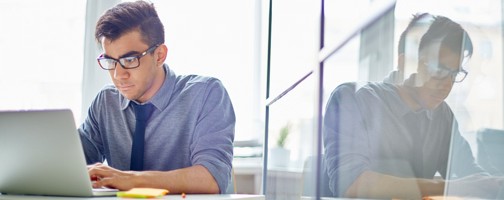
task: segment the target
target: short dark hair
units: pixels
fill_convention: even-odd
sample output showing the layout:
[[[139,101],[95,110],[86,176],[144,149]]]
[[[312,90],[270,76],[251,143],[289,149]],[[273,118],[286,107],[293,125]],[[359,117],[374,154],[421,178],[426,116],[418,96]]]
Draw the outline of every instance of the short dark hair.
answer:
[[[410,21],[405,29],[401,34],[399,39],[398,48],[398,55],[406,53],[405,52],[405,41],[407,36],[412,29],[421,25],[421,21],[425,20],[426,19],[432,19],[432,15],[431,15],[428,13],[416,13],[418,14],[414,14],[413,17]]]
[[[419,48],[419,52],[424,48],[428,46],[433,43],[441,41],[441,45],[448,48],[452,51],[461,55],[461,59],[464,57],[471,57],[473,50],[473,45],[471,40],[467,32],[463,29],[461,25],[444,16],[434,16],[434,20],[427,31],[422,37],[420,41]]]
[[[124,34],[137,29],[139,30],[142,36],[142,41],[150,46],[164,43],[164,28],[152,3],[148,3],[144,1],[137,1],[133,2],[127,2],[121,3],[107,10],[99,19],[96,25],[95,38],[101,45],[101,38],[104,37],[112,41],[116,40]]]

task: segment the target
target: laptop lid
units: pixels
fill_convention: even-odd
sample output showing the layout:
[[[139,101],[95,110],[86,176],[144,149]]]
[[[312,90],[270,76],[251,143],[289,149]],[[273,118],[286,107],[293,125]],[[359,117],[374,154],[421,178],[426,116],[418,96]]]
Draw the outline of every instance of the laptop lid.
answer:
[[[464,137],[454,132],[451,136],[447,166],[445,181],[444,196],[447,197],[454,197],[478,199],[503,199],[504,189],[503,185],[499,183],[502,177],[494,177],[490,174],[482,169],[477,164],[473,162],[472,152],[468,143]],[[456,130],[457,126],[454,122],[452,130]]]
[[[23,194],[69,196],[93,196],[91,182],[87,171],[85,159],[80,140],[76,128],[72,112],[67,109],[57,110],[5,111],[0,112],[0,193],[15,194]],[[102,194],[105,195],[114,195],[115,193]]]

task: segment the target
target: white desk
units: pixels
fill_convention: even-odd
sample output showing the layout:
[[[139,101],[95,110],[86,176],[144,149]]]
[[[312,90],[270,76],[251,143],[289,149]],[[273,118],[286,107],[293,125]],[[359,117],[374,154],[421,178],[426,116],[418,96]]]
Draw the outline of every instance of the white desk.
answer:
[[[262,165],[263,163],[262,158],[234,158],[233,163],[237,193],[242,194],[261,194],[262,178]],[[303,170],[302,168],[270,167],[268,170],[268,188],[266,194],[269,195],[273,193],[289,194],[293,196],[299,195],[298,193],[302,190],[301,186],[303,185],[302,180],[302,174]]]
[[[185,199],[182,198],[181,195],[168,195],[160,199],[177,200],[265,200],[265,197],[262,195],[250,195],[240,194],[218,195],[205,195],[187,194]],[[123,199],[127,198],[109,197],[97,197],[93,198],[71,197],[66,197],[46,196],[42,196],[20,195],[0,195],[0,199],[26,200],[43,200],[47,199],[64,200],[111,200]]]

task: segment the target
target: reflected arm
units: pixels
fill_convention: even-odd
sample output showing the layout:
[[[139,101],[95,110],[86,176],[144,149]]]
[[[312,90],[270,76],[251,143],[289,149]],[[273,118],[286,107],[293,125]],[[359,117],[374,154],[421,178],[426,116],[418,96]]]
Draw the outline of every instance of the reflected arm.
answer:
[[[355,198],[357,197],[362,198],[415,198],[419,190],[422,196],[434,196],[443,194],[444,186],[444,181],[439,180],[408,178],[401,178],[383,174],[365,170],[347,190],[345,196]]]

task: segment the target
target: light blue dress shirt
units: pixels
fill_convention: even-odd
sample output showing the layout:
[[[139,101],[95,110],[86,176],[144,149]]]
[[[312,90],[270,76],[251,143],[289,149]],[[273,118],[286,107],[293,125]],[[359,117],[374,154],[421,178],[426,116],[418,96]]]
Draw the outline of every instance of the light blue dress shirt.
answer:
[[[329,177],[329,187],[335,196],[344,196],[348,187],[366,170],[399,177],[432,179],[438,171],[443,177],[447,177],[448,158],[451,153],[450,174],[451,178],[484,172],[474,161],[469,145],[459,132],[457,123],[449,106],[444,102],[433,110],[422,109],[415,112],[404,103],[399,94],[395,85],[387,83],[355,83],[346,83],[339,86],[332,93],[326,108],[323,127],[323,132],[327,172]],[[450,151],[450,144],[454,146]]]
[[[194,75],[178,76],[165,64],[166,78],[162,86],[149,102],[153,104],[155,108],[147,124],[145,133],[144,170],[152,170],[165,171],[200,165],[206,167],[215,179],[222,194],[226,191],[231,172],[233,153],[233,146],[235,123],[235,116],[232,104],[228,94],[221,82],[214,78]],[[78,130],[83,146],[86,158],[88,164],[106,161],[112,167],[122,170],[129,170],[132,144],[132,135],[135,129],[135,115],[129,100],[123,97],[114,85],[109,85],[100,91],[90,106],[87,117]]]

